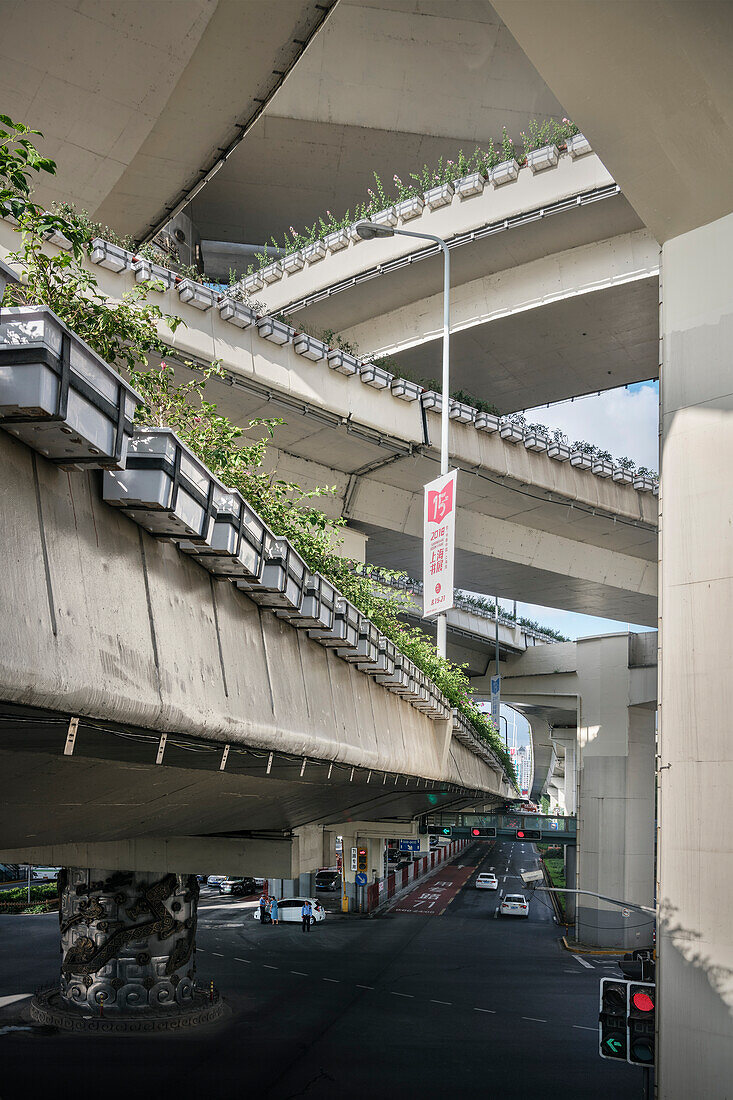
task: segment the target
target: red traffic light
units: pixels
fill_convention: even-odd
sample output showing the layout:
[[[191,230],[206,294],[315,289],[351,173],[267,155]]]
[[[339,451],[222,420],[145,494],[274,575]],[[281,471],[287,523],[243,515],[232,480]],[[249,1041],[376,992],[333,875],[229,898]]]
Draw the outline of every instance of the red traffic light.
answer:
[[[649,994],[643,991],[635,991],[632,996],[632,1002],[635,1008],[641,1012],[649,1013],[654,1011],[654,1000]]]
[[[472,828],[471,832],[471,836],[478,837],[482,834],[479,828]]]
[[[523,839],[525,835],[523,830],[517,830],[516,835],[518,839]]]
[[[357,853],[361,856],[366,856],[367,852],[366,848],[360,848]]]

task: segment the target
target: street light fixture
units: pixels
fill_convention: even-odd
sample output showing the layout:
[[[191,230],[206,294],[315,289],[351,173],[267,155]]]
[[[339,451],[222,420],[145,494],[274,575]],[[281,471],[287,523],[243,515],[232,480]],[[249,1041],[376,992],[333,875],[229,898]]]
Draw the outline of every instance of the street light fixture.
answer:
[[[444,255],[444,295],[443,328],[442,389],[440,464],[440,475],[448,474],[450,377],[449,362],[450,334],[450,260],[448,246],[443,239],[435,235],[399,229],[369,221],[361,221],[356,224],[356,233],[364,240],[401,235],[431,241],[438,244]],[[447,651],[447,616],[445,610],[436,616],[437,650],[439,655],[445,658]]]

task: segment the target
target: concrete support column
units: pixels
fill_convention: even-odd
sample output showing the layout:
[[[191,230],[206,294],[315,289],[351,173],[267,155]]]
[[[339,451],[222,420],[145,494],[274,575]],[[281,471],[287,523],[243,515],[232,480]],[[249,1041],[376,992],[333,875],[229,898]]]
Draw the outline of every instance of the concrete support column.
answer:
[[[344,833],[342,838],[343,842],[343,893],[345,894],[348,904],[348,911],[354,911],[356,907],[357,894],[357,890],[355,882],[355,872],[351,868],[351,849],[358,846],[358,839],[356,835],[349,835]]]
[[[564,750],[564,777],[563,798],[565,810],[565,814],[572,816],[577,813],[577,801],[576,797],[577,783],[577,730],[553,730],[551,737],[553,742]]]
[[[565,883],[569,888],[576,889],[577,867],[577,849],[574,845],[566,844],[564,850]],[[565,906],[566,918],[569,925],[574,926],[576,921],[577,909],[577,895],[573,894],[566,894],[566,904]]]
[[[62,871],[59,877],[61,950],[60,995],[66,1006],[99,1015],[100,1009],[108,1016],[142,1015],[162,1007],[185,1008],[193,1006],[195,975],[195,939],[199,890],[196,876],[92,869],[71,869]]]
[[[733,886],[730,831],[724,820],[733,778],[733,740],[730,729],[732,699],[730,625],[733,618],[733,571],[731,567],[731,527],[733,517],[733,214],[665,242],[662,253],[662,309],[660,555],[659,813],[658,890],[660,912],[657,979],[659,984],[658,1091],[666,1099],[725,1096],[733,1076],[733,924],[729,917]]]

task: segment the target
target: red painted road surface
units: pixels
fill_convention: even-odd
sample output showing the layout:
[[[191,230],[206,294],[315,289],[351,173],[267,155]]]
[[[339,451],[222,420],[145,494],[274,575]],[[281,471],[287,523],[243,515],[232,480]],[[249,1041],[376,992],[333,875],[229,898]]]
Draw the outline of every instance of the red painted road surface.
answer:
[[[389,914],[402,913],[434,915],[441,915],[469,878],[476,868],[472,866],[464,867],[453,865],[448,865],[439,869],[435,873],[397,901],[388,911]]]

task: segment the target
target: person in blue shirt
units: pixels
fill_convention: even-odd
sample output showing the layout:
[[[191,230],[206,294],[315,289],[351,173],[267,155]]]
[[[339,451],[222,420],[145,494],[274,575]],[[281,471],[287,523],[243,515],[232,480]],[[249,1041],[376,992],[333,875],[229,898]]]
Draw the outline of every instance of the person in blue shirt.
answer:
[[[301,909],[302,927],[303,932],[307,932],[310,931],[312,915],[312,906],[310,900],[305,900]]]
[[[260,922],[263,925],[267,923],[268,919],[268,915],[267,911],[268,907],[268,896],[266,892],[263,892],[258,901],[259,908]]]
[[[276,897],[272,896],[270,900],[270,916],[273,924],[278,925],[278,902]]]

